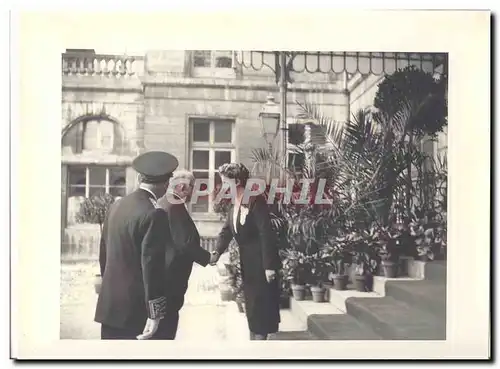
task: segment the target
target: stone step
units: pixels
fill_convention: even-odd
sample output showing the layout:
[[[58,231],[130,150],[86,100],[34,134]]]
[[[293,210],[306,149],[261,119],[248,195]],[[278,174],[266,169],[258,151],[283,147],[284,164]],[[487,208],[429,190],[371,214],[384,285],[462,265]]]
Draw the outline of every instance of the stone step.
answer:
[[[319,340],[319,338],[318,338],[308,331],[289,331],[281,332],[281,331],[276,333],[269,336],[269,340],[302,340],[300,341],[307,340]]]
[[[304,338],[309,334],[321,340],[374,340],[381,339],[404,340],[414,340],[418,339],[427,340],[444,340],[446,336],[446,262],[440,261],[426,262],[410,259],[402,260],[399,276],[395,278],[389,278],[382,276],[373,276],[372,292],[357,292],[350,283],[346,291],[338,291],[332,288],[327,291],[327,303],[316,303],[310,300],[302,301],[291,300],[290,310],[294,316],[306,326],[308,331]]]
[[[374,293],[375,293],[380,297],[386,296],[386,286],[388,283],[397,282],[414,282],[421,281],[421,279],[414,278],[410,277],[405,277],[389,278],[382,276],[374,276],[373,279],[373,285],[372,289]]]
[[[373,283],[373,294],[381,296],[390,296],[398,300],[405,302],[422,310],[428,311],[437,317],[445,320],[446,314],[446,283],[442,281],[434,280],[419,279],[407,277],[391,278],[376,276]],[[340,296],[340,298],[353,297],[372,297],[365,293],[359,293],[349,296],[349,292],[346,296]],[[332,290],[329,294],[336,294]],[[337,293],[334,299],[339,297]]]
[[[430,280],[441,282],[446,282],[447,270],[447,265],[446,261],[439,260],[428,262],[424,262],[416,260],[408,260],[407,265],[407,275],[412,278]]]
[[[382,338],[369,328],[351,316],[347,314],[319,315],[314,314],[308,317],[308,330],[317,337],[322,340],[381,340]]]
[[[328,292],[328,300],[338,309],[345,313],[346,311],[346,307],[345,303],[346,299],[351,297],[372,298],[378,298],[386,296],[386,284],[396,282],[398,283],[403,282],[418,282],[423,280],[407,277],[389,278],[381,276],[374,276],[373,279],[372,292],[360,292],[355,290],[353,284],[348,284],[346,290],[341,291],[330,288]]]
[[[425,269],[425,280],[440,281],[446,283],[447,277],[447,262],[445,261],[435,261],[427,263],[426,262]]]
[[[348,285],[346,290],[341,290],[343,291],[332,289],[329,290],[329,302],[337,309],[343,313],[347,313],[346,300],[351,297],[372,298],[378,298],[382,297],[377,293],[373,292],[360,292],[353,289],[352,285]]]
[[[446,283],[444,283],[432,280],[413,280],[413,281],[393,279],[385,282],[385,296],[390,296],[397,300],[405,302],[412,306],[430,313],[442,321],[446,321]]]
[[[307,329],[316,339],[323,340],[374,340],[381,339],[378,335],[352,317],[344,313],[328,302],[322,303],[317,303],[310,300],[300,301],[291,298],[290,309],[293,315],[299,320],[307,323]]]
[[[438,318],[427,312],[416,308],[404,302],[397,300],[392,297],[387,296],[378,298],[358,297],[353,297],[347,298],[345,302],[347,313],[366,326],[371,328],[377,335],[387,340],[446,340],[446,321]]]
[[[342,314],[342,312],[331,304],[327,302],[323,303],[316,303],[309,299],[302,301],[298,301],[291,297],[290,302],[290,308],[289,310],[296,320],[305,327],[306,331],[308,327],[308,316],[315,314],[323,314],[327,315],[336,314]]]

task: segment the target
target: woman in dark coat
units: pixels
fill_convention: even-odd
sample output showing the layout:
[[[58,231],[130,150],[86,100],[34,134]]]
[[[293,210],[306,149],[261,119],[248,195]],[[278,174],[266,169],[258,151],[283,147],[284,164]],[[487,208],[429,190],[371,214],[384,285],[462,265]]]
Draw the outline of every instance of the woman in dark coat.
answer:
[[[249,171],[243,164],[223,164],[218,170],[224,183],[236,183],[236,193],[231,193],[236,197],[230,209],[224,225],[219,235],[216,251],[217,256],[225,252],[230,242],[234,238],[238,243],[240,254],[241,270],[246,311],[251,340],[267,340],[269,334],[277,332],[280,323],[279,302],[280,290],[278,278],[278,272],[281,266],[275,234],[272,229],[268,206],[264,197],[260,195],[249,199],[248,204],[242,204],[243,196],[249,175]]]

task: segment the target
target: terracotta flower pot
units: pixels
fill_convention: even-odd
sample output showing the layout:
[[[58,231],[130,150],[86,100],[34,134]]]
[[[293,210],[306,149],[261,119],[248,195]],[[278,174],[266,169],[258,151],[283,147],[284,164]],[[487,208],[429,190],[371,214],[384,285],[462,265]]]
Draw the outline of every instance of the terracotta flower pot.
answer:
[[[96,294],[99,294],[101,290],[102,282],[102,278],[100,274],[96,274],[94,277],[94,287]]]
[[[322,282],[322,287],[323,285],[325,292],[325,296],[324,294],[325,301],[329,301],[330,297],[330,289],[334,288],[333,287],[333,282],[329,281],[327,282]]]
[[[298,301],[301,301],[305,299],[305,286],[303,285],[292,285],[291,287],[294,299]]]
[[[310,288],[311,286],[308,284],[306,284],[305,287],[305,299],[309,299],[313,296],[312,295]]]
[[[354,285],[356,290],[360,292],[366,292],[367,288],[366,287],[366,277],[363,275],[355,275],[354,280]]]
[[[337,290],[346,290],[348,281],[348,275],[344,275],[334,275],[333,277],[334,285],[334,289]]]
[[[382,267],[384,274],[385,277],[390,278],[396,278],[398,273],[399,265],[397,262],[389,261],[382,261]]]
[[[325,289],[324,287],[312,286],[310,289],[312,294],[312,298],[314,302],[320,303],[325,301]]]

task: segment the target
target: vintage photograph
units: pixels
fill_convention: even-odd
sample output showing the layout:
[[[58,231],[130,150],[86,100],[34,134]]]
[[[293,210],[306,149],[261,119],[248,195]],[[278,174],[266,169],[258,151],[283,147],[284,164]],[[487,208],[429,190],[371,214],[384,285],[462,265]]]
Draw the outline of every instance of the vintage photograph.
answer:
[[[199,50],[146,50],[142,53],[67,48],[61,56],[61,213],[60,340],[125,340],[233,341],[266,340],[446,340],[447,244],[448,54],[434,52]]]

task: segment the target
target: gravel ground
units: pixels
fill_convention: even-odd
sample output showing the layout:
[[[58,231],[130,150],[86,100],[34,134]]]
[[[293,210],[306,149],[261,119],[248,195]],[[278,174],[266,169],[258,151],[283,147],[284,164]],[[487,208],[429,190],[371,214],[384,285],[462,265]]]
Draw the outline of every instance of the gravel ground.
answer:
[[[246,321],[243,314],[238,313],[234,302],[229,303],[221,301],[218,286],[219,278],[216,268],[210,266],[203,268],[195,265],[189,282],[189,286],[185,299],[185,304],[181,312],[177,340],[207,340],[246,339]],[[99,270],[97,262],[70,262],[61,264],[61,304],[60,335],[61,339],[100,339],[100,326],[93,321],[97,296],[94,291],[93,282],[94,276]]]
[[[94,275],[99,273],[98,263],[88,262],[72,263],[64,263],[61,265],[60,308],[60,339],[100,339],[100,326],[93,321],[97,296],[94,291],[93,282]]]
[[[185,303],[180,313],[179,329],[176,340],[193,341],[219,341],[223,340],[242,341],[248,341],[248,329],[244,314],[238,312],[236,303],[221,301],[219,287],[220,277],[215,267],[208,266],[204,268],[195,264],[189,282],[189,287],[185,297]],[[97,297],[94,291],[94,275],[99,272],[98,262],[66,262],[61,265],[61,285],[60,296],[61,300],[60,323],[60,339],[100,339],[100,325],[93,321]],[[280,331],[303,331],[306,327],[296,320],[288,310],[281,311],[282,322],[280,326]],[[298,337],[302,337],[299,333]]]

